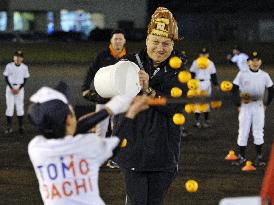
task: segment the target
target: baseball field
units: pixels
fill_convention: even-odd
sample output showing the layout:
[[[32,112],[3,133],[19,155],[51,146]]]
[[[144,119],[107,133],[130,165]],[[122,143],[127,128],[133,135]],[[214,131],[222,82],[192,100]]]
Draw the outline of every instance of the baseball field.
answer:
[[[190,135],[182,139],[179,172],[167,194],[166,205],[216,205],[223,197],[248,196],[254,196],[259,194],[264,173],[264,167],[252,172],[242,172],[240,168],[231,166],[224,158],[230,149],[236,149],[236,144],[238,125],[237,109],[233,106],[228,94],[224,97],[223,106],[220,110],[212,111],[211,118],[213,127],[205,129],[194,128],[194,117],[185,113],[186,121],[186,127]],[[25,110],[27,110],[30,95],[43,85],[53,86],[60,80],[67,82],[71,90],[71,103],[78,109],[84,107],[92,110],[94,106],[81,97],[80,87],[89,62],[98,50],[102,50],[106,44],[98,44],[92,45],[81,44],[80,53],[76,54],[70,47],[63,44],[47,46],[31,45],[15,45],[18,48],[25,49],[25,61],[29,66],[31,76],[25,87]],[[35,174],[27,153],[27,143],[35,136],[35,132],[25,118],[26,133],[21,137],[17,131],[17,120],[14,116],[14,133],[7,135],[3,134],[5,127],[5,87],[4,78],[0,82],[0,114],[0,204],[6,205],[38,205],[42,203]],[[108,205],[122,205],[125,198],[122,177],[119,169],[111,169],[103,168],[100,172],[100,189],[102,197]],[[231,65],[225,64],[223,55],[229,48],[225,45],[226,50],[211,50],[212,56],[217,58],[217,73],[219,80],[233,80],[237,72],[237,68]],[[264,155],[267,160],[270,152],[274,129],[273,124],[274,107],[273,102],[266,110]],[[1,54],[1,72],[3,72],[5,63],[7,63],[14,50],[14,44],[9,44],[0,47]],[[194,179],[200,184],[197,193],[188,193],[184,187],[185,182],[189,179]],[[255,150],[251,135],[247,152],[247,158],[251,160],[255,159]],[[266,64],[264,68],[274,80],[274,67]],[[194,58],[196,50],[189,46],[183,49],[189,50],[190,62]],[[131,49],[140,48],[143,44],[134,43]],[[269,50],[266,45],[266,56]],[[265,57],[270,60],[270,55]],[[31,57],[28,58],[28,51]]]

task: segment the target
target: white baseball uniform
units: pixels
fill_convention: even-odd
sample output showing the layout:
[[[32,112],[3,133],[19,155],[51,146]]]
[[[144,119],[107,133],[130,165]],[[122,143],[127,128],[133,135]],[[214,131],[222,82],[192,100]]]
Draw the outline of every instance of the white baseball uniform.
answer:
[[[14,62],[10,62],[12,63],[7,64],[3,74],[4,76],[8,77],[8,81],[9,81],[12,87],[17,89],[21,86],[20,85],[24,83],[24,78],[29,78],[30,74],[29,73],[28,66],[22,63],[21,62],[20,66],[16,66]],[[10,87],[6,85],[6,103],[7,107],[6,112],[6,116],[12,117],[14,113],[14,107],[16,107],[16,110],[17,116],[23,116],[24,114],[24,88],[21,88],[18,94],[16,95],[13,94]]]
[[[239,72],[233,82],[233,84],[238,85],[240,92],[244,92],[248,93],[251,97],[252,101],[247,104],[242,103],[241,105],[238,120],[239,118],[239,125],[238,138],[237,142],[239,146],[247,146],[248,138],[251,125],[252,125],[252,130],[254,138],[254,145],[260,145],[264,143],[264,122],[265,114],[263,100],[265,89],[271,87],[273,83],[268,73],[258,69],[258,72],[253,72],[249,70]]]
[[[231,60],[234,64],[235,62],[240,71],[244,71],[249,69],[249,67],[247,63],[248,57],[249,59],[248,55],[246,55],[245,53],[241,53],[237,55],[234,55],[231,59]]]
[[[37,136],[28,144],[28,152],[36,174],[39,184],[39,188],[43,201],[45,205],[103,205],[105,204],[100,196],[98,185],[98,178],[99,168],[106,160],[112,156],[112,151],[119,144],[119,139],[116,137],[107,138],[103,139],[94,134],[79,134],[74,137],[70,136],[60,139],[47,139],[42,136]]]
[[[210,96],[212,92],[211,77],[211,75],[216,73],[216,68],[214,63],[210,60],[209,59],[209,64],[207,68],[205,69],[200,69],[197,65],[197,60],[194,60],[190,68],[190,72],[195,73],[195,80],[196,78],[199,82],[199,86],[197,90],[197,91],[201,90],[205,90],[208,96]],[[199,111],[197,109],[195,112],[199,113]],[[209,111],[210,107],[208,110]]]

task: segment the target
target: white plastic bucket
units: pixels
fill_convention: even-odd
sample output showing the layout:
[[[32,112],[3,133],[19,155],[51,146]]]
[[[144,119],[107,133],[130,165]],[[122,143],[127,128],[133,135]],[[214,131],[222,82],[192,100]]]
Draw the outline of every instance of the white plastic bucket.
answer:
[[[96,91],[101,97],[106,98],[110,98],[120,94],[126,94],[126,95],[134,97],[135,96],[140,92],[141,88],[139,81],[139,78],[138,73],[140,69],[136,64],[130,61],[120,61],[116,63],[116,64],[100,68],[95,75],[94,80],[94,86]]]

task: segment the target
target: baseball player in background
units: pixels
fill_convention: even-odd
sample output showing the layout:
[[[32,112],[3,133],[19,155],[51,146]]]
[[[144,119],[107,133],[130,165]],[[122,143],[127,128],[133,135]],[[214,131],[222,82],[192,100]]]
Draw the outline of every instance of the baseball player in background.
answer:
[[[126,50],[125,45],[126,41],[124,32],[121,30],[117,29],[112,32],[110,42],[108,49],[98,54],[94,61],[89,68],[84,80],[84,82],[82,86],[82,91],[83,97],[92,102],[97,103],[96,106],[96,111],[98,111],[104,108],[104,103],[105,103],[110,99],[105,99],[99,96],[95,90],[93,83],[94,77],[97,71],[101,68],[107,66],[112,65],[116,63],[122,58],[126,55]],[[109,118],[106,118],[105,120],[100,123],[97,124],[96,128],[96,132],[99,136],[104,137],[106,136],[108,130],[109,124]]]
[[[239,160],[233,163],[235,165],[242,165],[246,160],[245,151],[247,146],[250,129],[252,126],[252,130],[256,152],[255,166],[264,166],[265,164],[262,153],[262,147],[264,143],[264,131],[265,109],[271,102],[273,97],[273,83],[268,73],[262,70],[261,71],[262,60],[257,52],[253,52],[250,56],[248,61],[249,69],[245,71],[240,71],[237,75],[233,82],[233,89],[232,91],[234,103],[238,106],[240,106],[239,117],[239,127],[237,143],[239,148]],[[263,100],[266,88],[268,93],[267,99]]]
[[[193,78],[197,79],[199,82],[199,86],[197,90],[198,93],[202,91],[205,91],[207,96],[210,96],[212,92],[212,83],[214,86],[218,86],[218,82],[216,73],[216,69],[215,65],[209,58],[209,53],[207,48],[202,48],[200,52],[199,53],[199,57],[195,60],[193,62],[190,68],[190,70],[192,77]],[[208,104],[208,108],[206,112],[204,112],[204,119],[203,125],[200,121],[200,117],[201,113],[200,111],[196,109],[195,112],[195,118],[196,122],[195,125],[198,129],[202,127],[206,128],[210,127],[209,118],[210,107]]]
[[[7,64],[3,74],[4,75],[7,86],[6,87],[6,105],[7,107],[6,112],[7,124],[7,128],[4,133],[8,134],[13,131],[12,126],[12,118],[14,114],[14,106],[16,109],[16,113],[18,118],[19,126],[19,133],[22,134],[24,133],[23,121],[24,111],[24,87],[28,78],[30,77],[28,66],[23,63],[23,57],[24,59],[23,52],[21,51],[16,51],[14,54],[13,58],[13,62]]]
[[[231,61],[231,62],[236,64],[240,71],[244,71],[249,69],[249,67],[247,63],[248,57],[248,55],[242,52],[241,48],[238,46],[234,46],[233,50],[232,51],[233,55],[229,54],[227,57],[227,59]]]
[[[91,133],[85,134],[89,129],[109,116],[121,113],[126,111],[128,116],[134,116],[139,112],[148,108],[146,103],[148,97],[144,96],[137,96],[132,103],[132,98],[125,95],[120,95],[113,97],[110,101],[106,103],[103,109],[91,115],[88,115],[77,123],[73,108],[69,105],[67,85],[61,82],[55,89],[47,87],[43,87],[36,92],[29,100],[33,103],[29,106],[28,115],[31,124],[35,126],[40,134],[32,139],[28,146],[28,152],[38,180],[40,193],[45,205],[103,205],[105,204],[100,196],[98,184],[98,175],[100,165],[110,157],[114,152],[119,150],[123,141],[121,137],[102,138],[96,134]]]

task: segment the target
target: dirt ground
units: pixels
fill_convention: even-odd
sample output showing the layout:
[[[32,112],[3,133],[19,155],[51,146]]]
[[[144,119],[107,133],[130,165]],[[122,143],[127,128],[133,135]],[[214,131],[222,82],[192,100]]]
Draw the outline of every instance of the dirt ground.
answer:
[[[224,158],[230,149],[235,149],[238,125],[237,114],[236,108],[229,102],[229,97],[225,97],[224,104],[221,110],[216,111],[212,111],[211,117],[213,124],[213,128],[203,129],[197,129],[193,127],[194,120],[192,115],[186,115],[186,128],[192,135],[182,138],[181,149],[181,154],[179,166],[179,172],[170,189],[167,194],[166,200],[166,204],[171,205],[216,205],[223,197],[249,196],[258,195],[260,191],[263,176],[264,172],[264,168],[259,168],[254,172],[246,173],[241,171],[239,167],[232,167]],[[14,117],[14,123],[15,133],[8,135],[4,135],[5,123],[5,98],[4,94],[5,86],[3,81],[0,81],[0,88],[2,91],[0,97],[0,123],[1,121],[0,131],[0,204],[6,205],[38,205],[42,204],[35,175],[27,154],[27,144],[35,134],[33,130],[26,121],[26,135],[20,136],[16,131],[17,121]],[[42,85],[54,86],[58,80],[64,80],[70,84],[72,96],[71,100],[73,105],[85,106],[90,104],[81,98],[80,88],[87,65],[36,65],[30,66],[31,77],[26,86],[25,111],[29,103],[28,102],[29,96]],[[119,170],[102,169],[100,173],[100,189],[102,197],[108,205],[123,205],[125,197],[122,178]],[[273,139],[272,133],[274,132],[273,121],[274,106],[272,105],[267,110],[266,114],[264,154],[267,160],[271,147],[271,143]],[[233,80],[237,71],[235,67],[217,66],[220,81],[225,80]],[[187,193],[184,187],[184,183],[189,179],[194,179],[198,181],[199,185],[199,190],[195,193]],[[247,155],[249,159],[253,160],[255,156],[255,149],[251,138],[249,144]],[[267,67],[266,69],[274,80],[274,72],[273,68]]]

